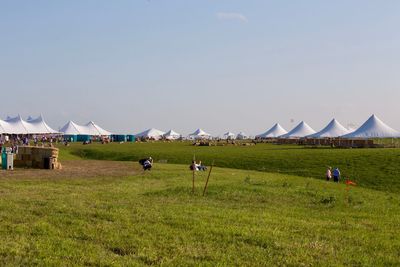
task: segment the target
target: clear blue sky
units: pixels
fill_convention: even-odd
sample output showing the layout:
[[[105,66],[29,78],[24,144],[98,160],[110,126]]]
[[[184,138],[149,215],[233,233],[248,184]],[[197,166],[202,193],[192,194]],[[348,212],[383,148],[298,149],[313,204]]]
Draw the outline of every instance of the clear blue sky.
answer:
[[[25,117],[42,113],[55,129],[72,119],[80,124],[92,120],[112,131],[135,133],[150,127],[166,130],[170,128],[185,134],[199,127],[217,135],[227,131],[243,131],[256,135],[279,121],[287,130],[302,119],[318,131],[334,116],[345,125],[349,123],[360,124],[374,112],[390,125],[400,130],[400,1],[340,1],[194,0],[66,0],[62,1],[46,0],[0,0],[0,81],[1,101],[0,116],[20,114]]]

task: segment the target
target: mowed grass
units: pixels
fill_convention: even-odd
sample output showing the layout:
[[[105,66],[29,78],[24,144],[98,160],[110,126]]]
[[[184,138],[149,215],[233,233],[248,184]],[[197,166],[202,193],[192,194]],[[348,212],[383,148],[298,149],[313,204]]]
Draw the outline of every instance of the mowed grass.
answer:
[[[96,144],[84,146],[80,144],[73,144],[68,147],[61,147],[61,154],[68,159],[76,157],[90,159],[126,161],[130,160],[135,161],[147,156],[151,156],[157,161],[189,165],[194,156],[208,165],[215,160],[215,164],[220,167],[288,174],[319,179],[324,179],[327,166],[339,167],[343,176],[357,182],[359,186],[385,191],[400,192],[400,149],[342,149],[320,148],[307,148],[300,146],[261,144],[254,146],[238,146],[196,147],[187,142],[180,142],[170,143],[157,142],[153,143],[129,143],[121,144],[115,143],[106,145]]]
[[[207,173],[197,173],[195,195],[191,195],[191,175],[186,165],[156,164],[152,171],[138,175],[112,178],[103,177],[62,179],[26,177],[22,179],[0,178],[0,265],[60,265],[64,266],[85,265],[124,266],[160,265],[171,266],[398,266],[400,262],[400,197],[396,194],[356,187],[346,192],[345,186],[309,178],[244,170],[215,168],[212,174],[207,195],[203,198],[201,194]]]

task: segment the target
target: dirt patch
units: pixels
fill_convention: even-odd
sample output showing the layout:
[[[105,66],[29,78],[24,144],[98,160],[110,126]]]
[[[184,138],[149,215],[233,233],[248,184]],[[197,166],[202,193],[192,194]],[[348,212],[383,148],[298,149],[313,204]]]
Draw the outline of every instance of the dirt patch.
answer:
[[[142,172],[141,167],[138,163],[130,162],[102,161],[92,160],[73,160],[69,161],[62,161],[62,169],[60,170],[25,169],[21,168],[17,168],[12,171],[8,171],[0,170],[0,179],[6,178],[11,179],[15,178],[18,179],[54,179],[71,178],[69,179],[78,178],[105,177],[123,177],[136,175]]]

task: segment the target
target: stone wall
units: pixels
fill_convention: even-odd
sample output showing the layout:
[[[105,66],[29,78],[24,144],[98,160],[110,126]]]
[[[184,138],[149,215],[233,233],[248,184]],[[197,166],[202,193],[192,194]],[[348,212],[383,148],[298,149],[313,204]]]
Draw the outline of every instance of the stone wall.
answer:
[[[50,169],[61,169],[61,165],[58,161],[59,152],[58,148],[46,147],[22,146],[18,148],[18,154],[14,156],[14,167],[35,168],[45,169],[45,162],[49,160]]]

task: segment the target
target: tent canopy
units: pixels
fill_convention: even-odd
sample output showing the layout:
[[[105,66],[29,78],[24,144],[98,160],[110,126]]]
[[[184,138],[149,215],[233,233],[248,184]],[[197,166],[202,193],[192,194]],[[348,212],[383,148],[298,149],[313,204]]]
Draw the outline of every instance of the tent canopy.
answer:
[[[181,134],[180,134],[176,132],[171,129],[172,130],[170,130],[162,136],[164,136],[164,138],[171,140],[173,140],[181,138]]]
[[[21,116],[19,115],[15,117],[9,117],[4,121],[0,119],[0,131],[4,134],[55,134],[60,133],[48,126],[44,119],[42,115],[35,119],[31,119],[28,121],[23,120]]]
[[[341,136],[344,138],[387,138],[400,137],[400,133],[389,126],[387,125],[376,116],[372,115],[364,124],[355,131],[351,133]]]
[[[308,136],[306,137],[317,138],[328,138],[339,137],[341,136],[349,133],[349,130],[347,129],[335,119],[332,119],[328,125],[320,131],[314,134]]]
[[[249,137],[246,133],[242,132],[238,133],[238,134],[236,138],[241,140],[246,139],[250,138]]]
[[[311,128],[306,122],[302,121],[298,124],[298,125],[289,132],[288,133],[281,136],[279,137],[282,138],[301,138],[313,134],[317,132]]]
[[[266,132],[256,136],[258,138],[275,138],[283,135],[289,133],[278,123],[277,123],[267,131]]]
[[[201,129],[197,129],[196,131],[189,135],[190,138],[197,139],[208,139],[212,136],[206,132],[205,131]]]
[[[92,121],[88,123],[85,125],[79,125],[73,122],[74,121],[70,121],[59,130],[65,135],[80,135],[101,136],[108,136],[113,134],[106,130],[105,130],[93,122]]]
[[[141,138],[146,138],[161,139],[165,133],[165,132],[162,131],[154,128],[152,128],[137,134],[134,136]]]

